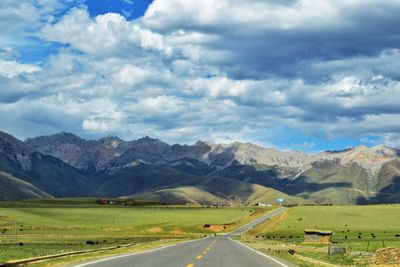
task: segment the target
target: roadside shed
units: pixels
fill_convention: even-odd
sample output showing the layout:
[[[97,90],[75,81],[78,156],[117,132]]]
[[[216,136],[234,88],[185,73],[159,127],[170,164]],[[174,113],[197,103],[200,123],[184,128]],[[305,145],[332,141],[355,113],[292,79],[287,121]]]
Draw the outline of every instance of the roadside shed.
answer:
[[[332,236],[333,232],[331,231],[320,230],[314,229],[306,229],[304,232],[304,242],[307,243],[324,243],[328,244],[332,242]]]
[[[126,200],[126,205],[130,206],[134,206],[136,203],[137,202],[133,199],[130,199]]]
[[[109,200],[105,199],[99,199],[95,202],[98,204],[102,204],[105,205],[109,204]]]

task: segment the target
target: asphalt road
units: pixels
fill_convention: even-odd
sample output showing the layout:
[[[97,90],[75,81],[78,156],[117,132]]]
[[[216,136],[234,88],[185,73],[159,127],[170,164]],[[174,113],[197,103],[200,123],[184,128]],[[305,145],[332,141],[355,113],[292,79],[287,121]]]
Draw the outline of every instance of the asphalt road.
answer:
[[[226,235],[233,236],[238,236],[246,232],[255,226],[277,215],[283,212],[286,208],[281,207],[268,214],[265,215],[253,221],[238,228],[231,232],[226,234]]]
[[[203,267],[207,266],[212,267],[254,267],[258,266],[281,267],[291,267],[295,265],[286,263],[256,251],[237,241],[231,239],[232,236],[240,235],[260,223],[283,211],[283,209],[279,209],[250,223],[243,226],[228,234],[221,236],[202,238],[204,239],[190,241],[143,252],[117,256],[100,260],[78,264],[74,267],[92,266],[107,267],[179,267]]]

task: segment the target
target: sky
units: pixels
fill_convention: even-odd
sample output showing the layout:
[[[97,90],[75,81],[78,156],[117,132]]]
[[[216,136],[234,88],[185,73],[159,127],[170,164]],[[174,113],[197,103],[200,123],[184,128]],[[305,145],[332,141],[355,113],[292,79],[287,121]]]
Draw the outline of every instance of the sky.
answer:
[[[247,142],[285,150],[315,151],[341,149],[351,146],[364,145],[371,146],[383,144],[400,148],[400,15],[400,0],[152,0],[28,0],[24,1],[0,0],[0,129],[21,139],[65,131],[90,139],[113,134],[130,141],[147,135],[170,143],[190,143],[201,140],[218,143]]]

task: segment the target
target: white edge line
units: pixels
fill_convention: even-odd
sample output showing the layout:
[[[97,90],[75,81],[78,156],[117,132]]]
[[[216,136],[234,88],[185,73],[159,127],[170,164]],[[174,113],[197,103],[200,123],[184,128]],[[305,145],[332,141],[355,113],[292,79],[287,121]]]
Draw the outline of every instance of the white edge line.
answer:
[[[132,253],[116,256],[106,258],[94,261],[92,261],[76,265],[71,265],[74,267],[81,267],[97,263],[116,259],[126,257],[132,256],[136,255],[149,253],[157,251],[182,244],[198,241],[202,239],[209,238],[209,235],[208,237],[182,242],[177,244],[173,244],[161,247],[154,249],[138,252]],[[254,249],[236,240],[234,240],[229,237],[232,241],[234,241],[243,246],[263,256],[268,258],[281,265],[284,267],[290,267],[286,265],[273,258]],[[238,228],[233,231],[232,232],[239,229],[252,223],[251,221],[250,223],[249,223]],[[271,217],[275,216],[274,212],[270,213],[265,216],[274,214]],[[277,209],[279,210],[275,210],[275,212],[279,211],[280,214],[281,209]],[[228,236],[231,232],[228,233],[223,234]]]
[[[88,262],[79,264],[77,265],[72,265],[72,267],[81,267],[94,264],[101,262],[127,257],[136,255],[149,253],[161,250],[167,248],[184,244],[201,240],[209,237],[205,237],[205,238],[198,239],[182,242],[177,244],[173,244],[157,248],[149,250],[142,251],[126,254],[117,256],[109,257],[102,259]]]
[[[279,264],[284,267],[289,267],[289,266],[270,256],[265,254],[250,247],[236,240],[234,240],[230,238],[233,241],[243,246],[252,251],[257,253],[258,254],[263,256]]]

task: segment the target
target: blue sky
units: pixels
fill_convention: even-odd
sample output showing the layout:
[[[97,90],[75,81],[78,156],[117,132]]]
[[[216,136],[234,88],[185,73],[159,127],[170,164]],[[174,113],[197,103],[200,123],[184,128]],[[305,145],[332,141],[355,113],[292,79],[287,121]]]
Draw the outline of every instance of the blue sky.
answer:
[[[24,2],[5,0],[0,5],[0,94],[1,130],[21,138],[67,131],[86,138],[97,138],[111,134],[127,139],[135,139],[146,135],[158,138],[170,143],[192,143],[199,139],[214,142],[252,142],[263,146],[306,151],[336,150],[358,145],[371,146],[381,144],[400,147],[400,71],[400,29],[392,25],[400,25],[400,3],[396,0],[345,1],[311,0],[266,1],[252,0],[171,0],[167,1],[131,0],[29,0]]]
[[[117,13],[121,14],[125,17],[130,20],[143,16],[143,15],[147,9],[148,5],[153,1],[151,0],[125,0],[121,1],[117,0],[102,0],[100,5],[98,0],[86,0],[85,3],[91,16],[95,16],[107,13]]]

